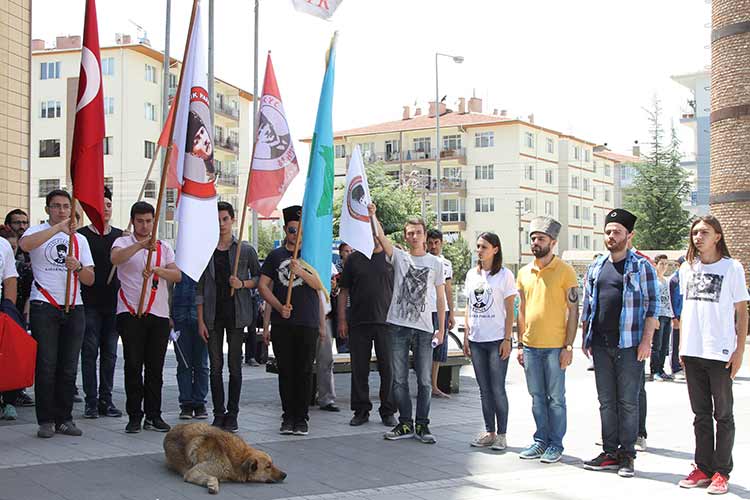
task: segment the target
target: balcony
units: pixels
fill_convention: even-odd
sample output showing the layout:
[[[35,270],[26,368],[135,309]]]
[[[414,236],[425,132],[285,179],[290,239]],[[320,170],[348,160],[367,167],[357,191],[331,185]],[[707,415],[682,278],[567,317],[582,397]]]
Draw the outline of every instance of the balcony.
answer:
[[[233,120],[239,120],[239,111],[238,107],[229,105],[228,103],[216,100],[214,110],[215,112]]]
[[[465,212],[441,212],[441,219],[445,230],[446,229],[453,229],[462,231],[466,229],[466,221]]]
[[[239,185],[239,175],[236,169],[228,168],[222,168],[220,167],[217,172],[217,184],[225,186],[235,187]]]
[[[367,151],[363,152],[363,160],[365,164],[380,162],[387,163],[413,162],[424,161],[434,161],[437,156],[437,149],[433,149],[380,152]],[[440,154],[441,160],[457,160],[461,164],[466,165],[466,152],[465,148],[459,148],[457,149],[443,149]],[[347,156],[347,164],[350,157],[351,156]]]
[[[405,176],[403,184],[411,187],[419,192],[425,192],[429,194],[433,194],[437,192],[438,183],[436,178],[428,174],[413,173]],[[456,194],[461,197],[466,197],[466,180],[450,178],[443,178],[440,183],[441,194]]]
[[[237,139],[231,137],[227,137],[217,136],[215,140],[215,144],[218,148],[234,153],[238,153],[239,147]]]

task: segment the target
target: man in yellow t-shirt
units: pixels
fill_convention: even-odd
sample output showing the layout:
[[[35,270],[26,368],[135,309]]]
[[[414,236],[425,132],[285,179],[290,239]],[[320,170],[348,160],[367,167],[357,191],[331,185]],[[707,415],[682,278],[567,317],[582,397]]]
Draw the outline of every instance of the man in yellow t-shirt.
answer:
[[[579,290],[575,272],[572,267],[553,254],[561,226],[559,222],[549,217],[537,217],[530,222],[531,249],[536,259],[520,269],[517,279],[520,301],[518,320],[518,336],[519,342],[518,361],[524,367],[528,390],[532,398],[532,411],[536,425],[533,443],[519,454],[521,459],[540,459],[544,463],[553,463],[560,460],[563,450],[562,441],[566,431],[567,423],[565,395],[565,369],[572,362],[573,344],[577,332]]]

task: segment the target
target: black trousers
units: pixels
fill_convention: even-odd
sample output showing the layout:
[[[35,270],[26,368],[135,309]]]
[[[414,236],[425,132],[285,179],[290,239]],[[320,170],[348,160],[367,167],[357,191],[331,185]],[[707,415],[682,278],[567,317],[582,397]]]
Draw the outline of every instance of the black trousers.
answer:
[[[308,409],[311,398],[313,365],[315,355],[317,339],[319,335],[318,328],[312,328],[299,326],[274,324],[271,328],[271,337],[279,375],[278,383],[283,412],[282,419],[286,421],[298,422],[308,420]]]
[[[245,340],[244,328],[234,328],[223,324],[222,320],[216,320],[214,327],[209,333],[208,345],[210,364],[210,383],[214,415],[220,416],[226,413],[237,416],[239,411],[239,404],[242,382],[242,346]],[[225,330],[229,347],[227,360],[229,371],[228,399],[225,406],[225,397],[223,377],[224,350],[223,352]]]
[[[698,468],[710,477],[717,472],[728,477],[733,467],[732,454],[735,432],[735,426],[733,414],[733,399],[732,382],[729,369],[725,368],[726,362],[685,356],[684,361],[688,391],[691,407],[694,414],[695,452],[695,462]],[[713,419],[716,421],[716,432],[714,433]]]
[[[391,337],[387,325],[370,324],[356,326],[349,331],[348,345],[350,352],[352,366],[351,383],[351,408],[356,414],[369,413],[372,409],[369,392],[369,366],[373,344],[374,344],[380,378],[380,389],[379,393],[380,401],[379,414],[383,417],[395,414],[396,408],[393,398],[393,382]]]
[[[124,376],[126,396],[126,410],[130,418],[140,418],[144,415],[150,419],[161,416],[161,394],[163,382],[163,370],[165,357],[169,336],[169,319],[148,314],[138,318],[128,313],[119,313],[117,317],[117,327],[123,342],[124,364]]]

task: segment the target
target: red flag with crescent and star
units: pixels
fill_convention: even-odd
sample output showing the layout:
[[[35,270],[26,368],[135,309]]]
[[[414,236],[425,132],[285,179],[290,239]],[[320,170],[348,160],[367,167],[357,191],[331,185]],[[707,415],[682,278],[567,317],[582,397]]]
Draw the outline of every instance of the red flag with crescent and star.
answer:
[[[93,224],[100,232],[104,232],[104,174],[103,143],[105,135],[105,125],[99,40],[95,0],[87,0],[86,4],[83,39],[73,140],[72,145],[70,169],[73,188],[73,195],[78,201]]]

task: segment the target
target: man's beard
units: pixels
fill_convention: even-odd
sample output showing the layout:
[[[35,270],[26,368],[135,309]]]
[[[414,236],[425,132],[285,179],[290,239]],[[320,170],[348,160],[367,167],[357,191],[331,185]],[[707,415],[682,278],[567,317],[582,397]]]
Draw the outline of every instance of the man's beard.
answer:
[[[624,249],[627,245],[627,239],[626,239],[621,242],[616,242],[612,245],[610,245],[608,241],[605,241],[605,245],[610,252],[618,252]]]
[[[531,250],[533,254],[536,258],[542,258],[547,256],[551,250],[551,246],[544,247],[532,245]]]

